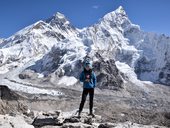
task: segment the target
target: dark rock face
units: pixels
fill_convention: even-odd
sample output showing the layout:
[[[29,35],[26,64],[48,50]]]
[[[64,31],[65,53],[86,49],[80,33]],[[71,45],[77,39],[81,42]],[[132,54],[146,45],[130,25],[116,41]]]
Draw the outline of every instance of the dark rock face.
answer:
[[[61,57],[62,59],[62,55],[63,56],[68,52],[65,50],[61,50],[58,48],[54,49],[56,48],[52,47],[51,52],[48,54],[47,54],[41,59],[36,62],[35,65],[33,65],[29,67],[22,72],[20,73],[18,77],[21,79],[29,79],[33,80],[37,79],[37,74],[35,73],[42,73],[45,77],[56,71],[59,67],[60,64],[62,64]],[[57,75],[61,75],[58,71],[56,74]]]
[[[64,120],[64,123],[73,123],[80,122],[80,119],[75,117],[70,117],[72,118],[68,118]]]
[[[61,123],[57,118],[59,117],[60,113],[59,111],[55,111],[53,112],[43,113],[36,117],[33,122],[32,125],[36,127],[40,127],[48,125],[52,125],[55,126],[56,125],[61,126],[62,125],[62,121]]]
[[[19,113],[27,114],[28,108],[29,107],[25,105],[18,101],[20,100],[24,98],[24,97],[21,96],[15,92],[11,90],[6,86],[4,85],[0,85],[0,98],[1,96],[0,103],[0,114],[6,114],[15,115],[16,112],[21,112]]]
[[[41,118],[43,119],[39,118],[36,118],[32,124],[32,125],[36,127],[40,127],[48,125],[57,126],[55,125],[59,126],[63,124],[60,124],[56,118],[48,117],[46,118]]]
[[[99,60],[100,61],[94,62],[93,66],[94,68],[95,73],[96,71],[98,86],[100,88],[106,88],[110,89],[119,90],[121,88],[123,88],[123,79],[115,64],[115,61],[112,59],[106,61],[99,55],[101,54],[96,54],[96,55]]]
[[[123,88],[123,79],[115,64],[115,61],[112,59],[105,61],[99,53],[96,53],[95,57],[96,56],[98,60],[98,61],[93,62],[93,70],[95,73],[97,77],[97,87],[105,89],[109,89],[118,90],[122,88]],[[79,59],[75,64],[74,69],[71,68],[71,64],[70,66],[68,65],[65,66],[64,69],[65,74],[63,75],[69,76],[73,76],[79,79],[79,76],[83,69],[83,61],[82,63]]]
[[[105,124],[101,124],[97,127],[100,128],[111,128],[116,127],[116,125],[109,123],[103,123]]]
[[[165,67],[166,68],[163,68],[161,72],[159,74],[159,82],[163,84],[165,84],[169,86],[170,86],[170,63],[167,63]]]
[[[37,78],[37,74],[34,74],[36,73],[32,70],[25,70],[25,71],[21,73],[18,75],[20,79],[30,79],[35,80]]]
[[[8,87],[4,85],[0,85],[0,96],[2,100],[18,100],[19,99],[19,95],[9,89]]]

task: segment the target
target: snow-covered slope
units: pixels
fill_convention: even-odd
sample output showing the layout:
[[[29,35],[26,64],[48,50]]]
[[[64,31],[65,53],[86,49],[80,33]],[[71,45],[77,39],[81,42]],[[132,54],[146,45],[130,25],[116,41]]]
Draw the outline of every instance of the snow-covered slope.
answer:
[[[5,40],[0,38],[0,44]]]
[[[0,72],[3,73],[8,71],[14,68],[24,64],[32,58],[38,56],[44,55],[46,53],[51,49],[54,44],[58,43],[58,42],[67,38],[77,31],[75,28],[74,30],[65,17],[64,17],[60,19],[58,18],[61,14],[57,13],[52,19],[48,20],[49,24],[43,21],[39,21],[36,23],[25,28],[18,32],[14,35],[3,41],[0,45],[0,59],[1,63]],[[61,23],[58,25],[62,28],[58,28],[52,24],[54,22],[52,22],[54,18],[56,18],[56,22]],[[65,23],[63,22],[67,22],[67,24]]]
[[[124,37],[123,32],[124,32],[124,28],[123,28],[126,24],[130,23],[126,14],[122,7],[120,6],[118,9],[112,12],[107,14],[101,19],[100,19],[99,23],[95,24],[95,25],[85,29],[81,32],[81,35],[84,41],[85,46],[91,42],[90,49],[92,51],[101,51],[103,55],[104,58],[108,59],[112,59],[114,58],[115,60],[122,61],[128,64],[132,67],[134,67],[135,63],[135,60],[138,59],[139,55],[139,51],[132,45],[129,45],[128,39]]]
[[[127,15],[124,9],[121,6],[114,11],[107,14],[99,20],[99,22],[89,27],[84,28],[80,30],[71,25],[71,24],[63,14],[57,13],[45,21],[40,21],[18,32],[13,36],[7,39],[0,44],[1,73],[7,72],[11,69],[22,66],[33,58],[39,58],[34,65],[26,68],[33,71],[36,74],[41,74],[41,77],[51,76],[51,82],[66,83],[62,81],[67,79],[67,78],[75,84],[82,66],[81,64],[83,59],[87,53],[90,55],[94,63],[94,68],[97,72],[97,76],[103,80],[108,86],[115,85],[120,87],[123,81],[129,80],[134,82],[138,81],[136,77],[142,80],[148,80],[154,82],[161,82],[165,84],[170,84],[170,71],[169,67],[170,63],[170,38],[163,35],[159,35],[152,33],[143,32],[138,25],[132,24]],[[29,72],[25,70],[21,74]],[[104,83],[100,83],[100,85],[104,85]],[[128,68],[128,70],[122,70]],[[106,82],[110,81],[110,83]]]
[[[155,82],[159,82],[170,85],[170,70],[169,66],[170,62],[169,58],[170,54],[170,37],[165,36],[164,34],[160,35],[153,33],[143,32],[138,25],[132,24],[125,12],[121,6],[116,10],[107,14],[96,24],[88,28],[85,28],[81,33],[82,38],[84,38],[84,44],[89,46],[89,50],[96,51],[102,51],[102,54],[105,59],[113,58],[117,61],[127,64],[134,70],[137,75],[139,79],[144,80]]]
[[[141,51],[140,54],[140,59],[138,59],[135,66],[135,70],[138,75],[139,79],[144,80],[152,81],[155,82],[159,82],[170,85],[170,70],[169,66],[170,62],[169,56],[170,58],[170,37],[165,36],[164,34],[160,35],[153,33],[148,33],[144,32],[139,29],[132,27],[130,28],[124,33],[125,37],[127,37],[129,40],[130,45],[134,45],[137,49]]]
[[[78,32],[76,31],[78,31],[67,19],[64,15],[58,12],[50,18],[46,20],[46,24],[47,23],[52,26],[55,30],[56,31],[63,34],[65,38],[66,37],[70,37],[70,35],[73,36],[77,34]]]

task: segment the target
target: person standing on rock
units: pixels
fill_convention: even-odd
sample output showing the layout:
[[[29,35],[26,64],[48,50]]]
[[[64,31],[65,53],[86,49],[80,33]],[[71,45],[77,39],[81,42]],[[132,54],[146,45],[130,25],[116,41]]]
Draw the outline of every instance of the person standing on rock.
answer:
[[[86,60],[84,63],[84,72],[83,70],[80,76],[80,81],[83,82],[83,90],[81,102],[79,108],[78,116],[80,117],[80,115],[83,109],[84,105],[84,104],[86,100],[87,95],[89,94],[89,111],[90,109],[89,113],[89,117],[90,116],[94,117],[95,115],[93,113],[93,101],[94,93],[94,89],[96,86],[96,76],[93,70],[92,69],[92,65],[89,60]]]

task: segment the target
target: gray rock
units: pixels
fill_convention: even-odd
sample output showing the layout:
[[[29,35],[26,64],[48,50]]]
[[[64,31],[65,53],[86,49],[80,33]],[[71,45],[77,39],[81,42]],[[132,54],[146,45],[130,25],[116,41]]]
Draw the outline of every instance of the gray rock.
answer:
[[[67,122],[72,123],[80,122],[80,119],[76,117],[72,117],[70,118],[66,118],[64,121],[64,123],[69,123]]]
[[[79,123],[68,123],[64,124],[61,128],[92,128],[92,126],[87,124]]]
[[[20,96],[16,93],[10,90],[7,86],[3,85],[0,85],[0,95],[1,99],[6,100],[18,100]]]
[[[33,126],[40,127],[48,125],[57,126],[55,125],[60,126],[63,124],[60,122],[61,121],[57,119],[60,113],[59,111],[53,111],[55,112],[43,113],[36,117],[32,123]]]
[[[19,74],[19,78],[22,79],[32,79],[32,80],[36,79],[38,75],[32,70],[27,70],[23,71],[23,72]]]
[[[109,123],[105,123],[101,124],[97,127],[100,128],[112,128],[116,126],[115,124]]]
[[[96,53],[96,57],[100,60],[96,62],[94,62],[93,67],[94,67],[94,71],[95,71],[97,75],[97,80],[99,81],[97,81],[99,89],[100,88],[104,88],[118,90],[122,88],[123,88],[123,79],[115,64],[115,61],[112,59],[105,61],[103,57],[98,53]]]

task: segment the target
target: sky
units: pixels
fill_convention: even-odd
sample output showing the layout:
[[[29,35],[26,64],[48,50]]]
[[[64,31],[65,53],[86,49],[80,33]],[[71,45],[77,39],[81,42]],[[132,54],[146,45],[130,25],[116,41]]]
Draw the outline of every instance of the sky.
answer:
[[[170,37],[170,0],[0,0],[0,38],[7,38],[23,28],[34,23],[38,21],[47,19],[57,12],[64,14],[75,27],[80,28],[86,27],[91,25],[95,23],[106,14],[113,11],[119,7],[119,6],[123,6],[128,16],[132,23],[140,25],[142,30],[148,32],[155,32],[160,34],[164,34]]]

